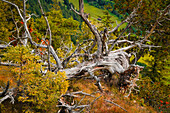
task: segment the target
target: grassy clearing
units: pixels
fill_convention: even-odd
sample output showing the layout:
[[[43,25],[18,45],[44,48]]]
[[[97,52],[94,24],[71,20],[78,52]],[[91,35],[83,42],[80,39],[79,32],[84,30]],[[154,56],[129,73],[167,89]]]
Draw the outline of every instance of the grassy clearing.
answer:
[[[98,17],[98,15],[102,16],[105,14],[103,12],[104,10],[97,8],[91,5],[89,5],[85,0],[84,5],[84,9],[85,13],[89,13],[91,17],[92,20],[96,20]],[[118,24],[122,21],[117,17],[117,16],[111,13],[108,13],[113,17],[111,19],[115,21],[115,23],[113,25],[114,28],[116,25],[116,19]],[[77,0],[69,0],[69,2],[74,4],[75,8],[75,9],[79,9],[79,1]],[[127,25],[125,24],[120,27],[121,28],[123,28]]]

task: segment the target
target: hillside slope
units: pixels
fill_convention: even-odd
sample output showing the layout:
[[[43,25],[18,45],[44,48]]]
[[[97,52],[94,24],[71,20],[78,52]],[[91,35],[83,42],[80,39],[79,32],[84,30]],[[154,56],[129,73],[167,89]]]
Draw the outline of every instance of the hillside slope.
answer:
[[[103,16],[104,15],[104,11],[106,11],[101,9],[94,7],[96,6],[89,5],[85,0],[84,4],[84,8],[85,12],[90,14],[92,20],[95,20],[100,17],[97,16]],[[110,15],[112,16],[111,19],[112,20],[114,21],[113,26],[114,27],[122,21],[115,15],[109,12]],[[73,3],[76,9],[79,9],[79,1],[77,0],[69,0],[70,3]],[[120,29],[125,27],[127,25],[125,24],[121,26]]]
[[[152,107],[147,106],[144,104],[144,100],[132,94],[127,98],[128,97],[123,97],[127,94],[123,94],[119,92],[117,87],[113,85],[111,88],[107,81],[101,81],[104,91],[102,94],[98,89],[93,83],[95,81],[91,80],[78,79],[80,80],[75,79],[77,80],[73,80],[71,84],[70,91],[82,91],[95,96],[95,98],[93,97],[87,96],[84,98],[82,95],[82,97],[74,98],[78,103],[81,99],[81,104],[84,105],[93,102],[92,106],[89,108],[91,112],[98,113],[125,113],[126,111],[132,113],[156,113],[156,111],[154,111]],[[85,109],[84,111],[85,113],[89,110]],[[100,97],[99,98],[95,100],[96,97]],[[109,101],[113,103],[111,103],[107,102]]]

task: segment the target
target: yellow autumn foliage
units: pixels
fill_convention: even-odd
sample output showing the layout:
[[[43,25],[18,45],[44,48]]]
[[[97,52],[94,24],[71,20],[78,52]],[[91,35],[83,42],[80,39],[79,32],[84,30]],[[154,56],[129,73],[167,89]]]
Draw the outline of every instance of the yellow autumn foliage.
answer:
[[[34,55],[36,54],[31,53],[29,48],[28,47],[20,46],[15,46],[17,47],[12,47],[8,48],[6,53],[2,54],[4,55],[3,61],[7,61],[7,60],[18,65],[20,67],[11,67],[11,71],[16,79],[20,81],[20,83],[19,90],[22,92],[18,99],[20,101],[32,104],[37,109],[41,109],[47,111],[45,110],[50,110],[54,109],[58,101],[58,98],[63,94],[65,94],[68,88],[69,84],[67,80],[65,79],[67,78],[65,72],[59,72],[56,74],[53,72],[48,71],[45,75],[42,74],[40,70],[42,65],[41,63],[37,63],[37,62],[40,58],[41,57]]]
[[[25,102],[30,102],[37,106],[36,107],[36,108],[41,109],[47,110],[48,109],[55,108],[54,106],[57,104],[58,100],[59,97],[66,92],[69,85],[67,80],[66,82],[66,79],[65,72],[59,72],[56,74],[52,72],[46,72],[48,73],[44,76],[43,76],[39,73],[26,76],[25,79],[27,80],[23,81],[28,83],[25,83],[24,87],[22,87],[25,93],[21,96],[19,98],[20,101]]]

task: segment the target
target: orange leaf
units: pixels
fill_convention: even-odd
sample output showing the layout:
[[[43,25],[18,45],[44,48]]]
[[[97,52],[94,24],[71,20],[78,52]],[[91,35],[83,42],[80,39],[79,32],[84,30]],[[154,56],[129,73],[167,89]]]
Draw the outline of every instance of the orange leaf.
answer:
[[[169,102],[166,102],[166,104],[169,104]]]

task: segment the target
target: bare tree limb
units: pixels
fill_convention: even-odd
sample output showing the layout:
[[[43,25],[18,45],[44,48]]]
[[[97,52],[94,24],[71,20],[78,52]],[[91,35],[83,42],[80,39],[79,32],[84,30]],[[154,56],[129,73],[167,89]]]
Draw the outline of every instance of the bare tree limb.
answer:
[[[49,44],[47,44],[48,50],[48,70],[50,71],[51,70],[50,63],[50,49],[52,37],[51,32],[50,26],[47,18],[45,14],[41,5],[41,4],[40,0],[38,0],[39,5],[43,16],[45,20],[47,25],[50,38],[49,40]]]
[[[111,101],[104,99],[105,101],[115,105],[119,107],[125,111],[127,112],[128,111],[124,109],[124,108],[117,104]]]
[[[118,40],[117,42],[118,44],[123,43],[128,43],[133,44],[134,42],[133,41],[125,40]],[[108,43],[108,44],[112,43],[111,44],[116,40],[109,40]]]
[[[15,25],[17,34],[17,38],[19,39],[19,29],[17,23],[16,21],[15,23],[15,21],[12,9],[11,8],[12,18]]]
[[[138,3],[137,9],[136,7],[131,14],[123,21],[114,28],[113,30],[107,32],[110,34],[114,32],[123,24],[127,22],[130,23],[128,22],[133,21],[130,19],[133,19],[136,15],[137,10],[139,9],[142,2],[142,0]]]
[[[14,104],[14,99],[12,95],[13,95],[13,91],[9,91],[11,92],[7,91],[9,90],[9,81],[8,81],[4,91],[2,92],[0,92],[0,97],[2,97],[0,100],[0,104],[4,101],[9,98],[11,99],[11,103]]]
[[[110,34],[114,32],[123,24],[127,22],[125,19],[124,21],[123,21],[119,24],[113,29],[110,31],[107,32]]]
[[[117,39],[115,39],[112,45],[109,49],[107,53],[107,54],[113,49],[115,44],[120,38],[124,33],[131,25],[132,24],[128,24],[121,34],[119,35]]]
[[[103,96],[101,94],[100,96],[93,100],[94,101],[90,104],[93,105],[95,101],[99,99],[99,98]]]
[[[19,65],[11,63],[1,62],[0,61],[0,65],[6,66],[10,66],[21,67]]]
[[[9,82],[8,80],[5,90],[2,92],[0,92],[0,97],[6,96],[5,95],[7,92],[9,88]]]
[[[86,105],[80,105],[82,100],[86,97],[84,96],[87,96],[96,97],[91,94],[90,94],[80,91],[77,92],[67,93],[63,95],[62,94],[62,98],[66,96],[70,96],[74,98],[74,97],[78,97],[80,96],[75,96],[75,94],[77,94],[84,95],[82,99],[78,102],[78,105],[76,101],[76,103],[73,104],[75,105],[70,105],[65,102],[64,99],[59,99],[59,105],[55,106],[57,107],[61,107],[61,111],[60,109],[58,113],[63,113],[61,112],[66,111],[76,113],[81,113],[79,112],[83,111],[83,109],[91,106],[91,104],[92,106],[94,102],[102,96],[102,95],[96,98],[90,103]],[[76,110],[81,109],[78,111]]]
[[[10,46],[10,44],[16,41],[17,40],[13,40],[11,41],[7,44],[6,45],[2,44],[0,44],[0,49],[4,49]]]
[[[78,91],[78,92],[67,93],[63,95],[61,95],[61,97],[68,96],[79,97],[75,95],[80,94],[87,96],[96,97],[93,95],[89,94],[82,91]]]
[[[11,103],[14,104],[14,99],[12,95],[14,94],[11,92],[9,92],[9,94],[0,99],[0,104],[4,101],[9,98],[11,99]]]
[[[79,0],[79,13],[76,14],[80,14],[79,15],[87,25],[90,29],[94,35],[95,37],[95,39],[97,43],[97,54],[98,58],[100,58],[102,53],[102,44],[100,35],[96,27],[90,23],[88,19],[86,17],[84,13],[84,4],[83,0]],[[74,11],[72,7],[71,9]]]
[[[76,14],[80,15],[80,13],[75,10],[71,4],[71,10],[73,10]]]
[[[88,69],[88,72],[90,75],[91,76],[96,80],[96,83],[95,84],[102,93],[103,91],[103,89],[101,85],[100,80],[97,76],[96,77],[90,69]]]

